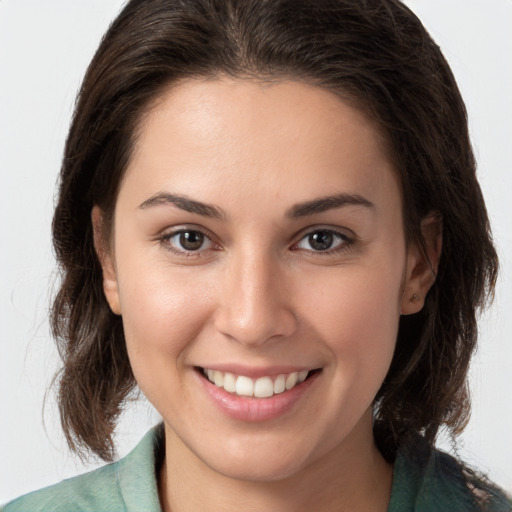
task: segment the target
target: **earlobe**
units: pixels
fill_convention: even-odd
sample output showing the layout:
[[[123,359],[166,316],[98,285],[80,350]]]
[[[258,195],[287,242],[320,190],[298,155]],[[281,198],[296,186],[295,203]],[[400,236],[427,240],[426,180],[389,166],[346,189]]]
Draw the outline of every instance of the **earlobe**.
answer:
[[[104,216],[103,212],[98,206],[94,206],[91,213],[91,217],[94,239],[94,245],[96,253],[102,268],[103,284],[103,290],[107,301],[113,313],[119,315],[121,314],[117,277],[111,248],[105,235]]]
[[[419,312],[423,307],[428,292],[436,280],[442,248],[442,219],[440,214],[434,212],[426,216],[421,222],[421,232],[423,240],[423,245],[418,243],[413,244],[408,248],[406,275],[403,289],[401,314],[406,315],[413,314]]]

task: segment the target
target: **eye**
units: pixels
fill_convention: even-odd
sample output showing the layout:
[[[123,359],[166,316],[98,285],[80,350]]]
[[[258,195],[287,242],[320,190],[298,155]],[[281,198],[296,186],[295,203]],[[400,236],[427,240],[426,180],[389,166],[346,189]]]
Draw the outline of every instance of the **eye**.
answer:
[[[173,251],[180,253],[199,252],[197,251],[209,249],[213,245],[211,240],[203,233],[201,231],[189,229],[180,229],[180,230],[166,235],[163,237],[163,241],[170,246]]]
[[[339,249],[350,245],[351,241],[347,236],[332,230],[324,229],[320,229],[309,233],[300,240],[296,247],[296,248],[315,252],[326,252]]]

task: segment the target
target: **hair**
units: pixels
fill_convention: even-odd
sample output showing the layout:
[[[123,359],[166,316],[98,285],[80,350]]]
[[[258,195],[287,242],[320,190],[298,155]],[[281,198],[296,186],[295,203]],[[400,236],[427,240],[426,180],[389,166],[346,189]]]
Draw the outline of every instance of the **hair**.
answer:
[[[53,225],[54,246],[63,278],[52,308],[52,327],[64,365],[58,377],[61,421],[68,443],[79,454],[89,450],[108,461],[115,453],[113,436],[119,414],[136,385],[127,354],[121,318],[112,313],[103,294],[101,266],[94,248],[90,211],[97,204],[105,211],[105,230],[109,231],[118,190],[137,136],[137,128],[152,102],[173,84],[188,78],[227,76],[252,80],[300,80],[329,90],[369,115],[386,137],[402,185],[405,240],[423,246],[420,221],[433,212],[443,220],[443,249],[436,279],[419,314],[401,317],[393,362],[374,402],[375,436],[384,455],[392,460],[397,448],[419,433],[432,445],[440,428],[444,426],[455,436],[466,426],[470,410],[466,378],[477,338],[477,313],[491,298],[499,267],[483,199],[476,177],[476,165],[469,138],[466,111],[454,77],[441,52],[416,16],[398,0],[133,0],[128,2],[103,38],[82,83],[65,148]]]

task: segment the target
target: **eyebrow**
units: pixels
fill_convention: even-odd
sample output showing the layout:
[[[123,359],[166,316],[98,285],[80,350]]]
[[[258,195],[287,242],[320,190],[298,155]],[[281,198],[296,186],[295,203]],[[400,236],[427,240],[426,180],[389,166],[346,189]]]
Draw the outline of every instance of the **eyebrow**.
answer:
[[[295,205],[286,212],[286,217],[294,219],[327,211],[347,206],[362,206],[370,209],[374,209],[375,205],[367,199],[357,194],[340,193],[335,195],[322,197],[301,203]]]
[[[167,204],[175,206],[182,210],[199,215],[216,219],[224,219],[226,216],[223,210],[213,205],[193,200],[185,196],[162,192],[159,192],[143,202],[139,207],[141,209]]]
[[[293,219],[304,217],[347,206],[363,206],[372,209],[376,206],[364,197],[357,194],[340,193],[335,195],[322,197],[305,202],[296,204],[287,211],[285,217]],[[202,216],[221,220],[227,217],[225,211],[214,205],[197,201],[182,195],[173,194],[165,192],[159,192],[149,198],[139,205],[139,209],[145,209],[156,206],[165,205],[172,205],[177,207],[182,210]]]

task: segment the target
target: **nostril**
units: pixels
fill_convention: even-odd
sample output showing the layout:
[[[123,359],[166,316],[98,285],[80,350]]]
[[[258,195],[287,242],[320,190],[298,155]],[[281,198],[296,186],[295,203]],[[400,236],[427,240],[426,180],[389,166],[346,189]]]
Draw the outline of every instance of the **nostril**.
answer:
[[[226,310],[219,312],[215,322],[217,330],[225,336],[244,345],[250,345],[259,346],[271,341],[275,341],[290,336],[296,331],[297,323],[295,317],[291,312],[275,306],[264,313],[248,309],[241,311]]]

